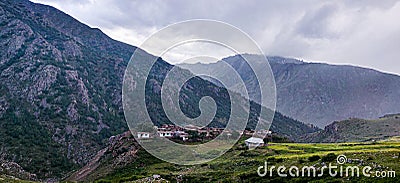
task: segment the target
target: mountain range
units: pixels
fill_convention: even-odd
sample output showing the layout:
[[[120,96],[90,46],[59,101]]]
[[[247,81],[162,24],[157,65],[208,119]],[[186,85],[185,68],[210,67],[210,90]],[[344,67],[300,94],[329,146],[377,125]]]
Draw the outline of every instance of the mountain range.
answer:
[[[334,121],[343,120],[350,118],[355,118],[374,119],[387,114],[400,113],[400,76],[381,72],[371,69],[345,65],[333,65],[321,63],[309,63],[296,59],[273,56],[268,56],[267,58],[275,78],[277,94],[277,104],[276,109],[286,115],[303,122],[312,124],[322,128]],[[257,81],[255,76],[250,67],[240,55],[225,58],[215,63],[204,64],[200,63],[192,64],[179,64],[180,67],[193,71],[195,70],[215,75],[219,77],[229,77],[230,70],[221,69],[225,63],[231,65],[243,79],[245,83],[249,83],[249,93],[255,93],[249,96],[257,96]],[[223,83],[230,89],[238,92],[242,92],[236,89],[237,82]],[[249,59],[260,60],[259,64],[264,59],[259,55],[249,55]],[[217,85],[219,83],[214,80],[204,77]]]
[[[100,30],[83,24],[66,14],[52,7],[23,0],[0,0],[0,161],[8,163],[24,175],[33,179],[53,181],[58,180],[87,164],[108,142],[109,137],[126,132],[128,128],[122,106],[122,83],[125,69],[133,52],[139,48],[111,39]],[[218,109],[211,125],[223,127],[230,114],[228,90],[195,76],[183,88],[180,104],[188,116],[194,117],[199,115],[198,103],[202,96],[211,96],[215,99]],[[157,58],[158,60],[148,78],[146,86],[149,92],[146,96],[147,111],[156,125],[170,123],[162,109],[159,96],[163,78],[173,66],[161,59],[147,53],[143,53],[143,61]],[[270,128],[277,133],[295,139],[303,135],[318,130],[277,112]],[[252,128],[261,106],[252,101],[250,116],[248,120],[248,127]],[[139,65],[134,72],[141,73]]]
[[[26,179],[55,181],[68,177],[72,180],[80,180],[80,175],[89,175],[83,167],[96,167],[99,172],[109,172],[96,164],[104,158],[117,168],[123,167],[134,159],[127,159],[126,153],[137,152],[140,148],[129,133],[122,106],[122,84],[126,67],[134,51],[139,48],[111,39],[100,30],[83,24],[70,16],[52,7],[23,0],[0,0],[0,174],[7,174]],[[267,57],[276,81],[277,93],[277,110],[270,128],[273,132],[296,141],[313,142],[334,142],[379,140],[398,135],[398,115],[385,115],[400,113],[400,77],[395,75],[358,67],[317,63],[309,63],[295,59],[280,57]],[[236,89],[235,83],[228,83],[227,89],[211,78],[194,77],[182,87],[179,103],[184,113],[189,117],[195,117],[201,114],[198,104],[202,96],[211,96],[216,102],[217,110],[210,126],[224,127],[230,115],[230,104],[228,90],[236,91],[235,97],[242,101],[246,100]],[[148,60],[158,59],[147,79],[146,88],[148,92],[146,98],[147,111],[155,125],[172,123],[163,111],[160,96],[164,77],[174,66],[155,56],[142,52],[143,64]],[[256,81],[252,72],[240,56],[233,56],[212,64],[191,64],[179,65],[182,73],[192,75],[189,71],[193,67],[225,77],[228,71],[220,69],[219,64],[225,62],[234,67],[249,85],[249,92],[257,98]],[[250,118],[241,120],[248,121],[248,128],[253,128],[261,106],[254,99],[250,104]],[[142,72],[139,65],[133,70],[142,77]],[[140,151],[134,157],[146,155]],[[253,59],[258,59],[262,56],[252,55]],[[117,158],[112,155],[125,154]],[[313,125],[323,128],[322,132]],[[382,117],[377,120],[367,120]]]

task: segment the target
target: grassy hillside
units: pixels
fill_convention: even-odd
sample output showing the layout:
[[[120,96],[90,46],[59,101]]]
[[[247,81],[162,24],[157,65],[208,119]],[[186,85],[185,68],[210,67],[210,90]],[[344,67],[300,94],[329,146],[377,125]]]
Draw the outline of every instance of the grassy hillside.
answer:
[[[372,120],[361,119],[353,118],[347,120],[335,122],[329,125],[322,131],[317,132],[306,136],[302,141],[309,142],[356,142],[373,141],[385,139],[395,136],[400,136],[400,114],[395,114],[391,115],[387,115],[378,119]]]
[[[344,165],[343,167],[360,165],[360,169],[366,166],[371,166],[373,171],[393,171],[400,172],[400,143],[399,138],[395,138],[385,141],[370,143],[346,143],[324,144],[279,143],[270,143],[268,146],[260,147],[255,150],[247,150],[244,144],[245,136],[238,144],[224,155],[208,163],[194,166],[183,166],[167,163],[157,159],[150,155],[142,149],[131,148],[120,154],[108,153],[108,155],[103,157],[99,166],[86,177],[79,180],[102,182],[144,182],[152,179],[153,175],[160,176],[158,180],[174,182],[178,180],[184,182],[281,182],[348,182],[393,182],[398,181],[398,178],[346,177],[330,177],[327,171],[324,176],[312,178],[308,177],[288,177],[284,178],[278,177],[276,172],[270,177],[261,177],[257,175],[257,169],[267,161],[269,166],[279,166],[283,165],[289,167],[294,165],[299,167],[306,166],[313,166],[320,169],[323,165],[331,163],[336,166],[336,157],[343,154],[353,161]],[[132,159],[121,164],[122,157],[131,157],[121,155],[130,152],[134,149],[136,153]],[[132,146],[133,142],[126,139],[116,147]],[[112,148],[114,152],[122,150],[120,148]],[[73,176],[70,180],[76,180]]]

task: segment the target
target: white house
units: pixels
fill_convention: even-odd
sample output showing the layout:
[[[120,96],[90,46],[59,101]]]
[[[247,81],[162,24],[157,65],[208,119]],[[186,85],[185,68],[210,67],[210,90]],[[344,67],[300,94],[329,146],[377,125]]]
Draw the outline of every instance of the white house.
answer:
[[[145,139],[150,138],[150,133],[148,132],[137,132],[137,135],[138,139]]]
[[[183,131],[178,130],[176,131],[175,131],[173,135],[176,137],[178,137],[182,139],[184,141],[188,140],[189,135],[185,132]]]
[[[182,134],[186,134],[186,132],[184,131],[178,130],[173,133],[177,136],[178,136]]]
[[[182,134],[178,136],[184,141],[185,141],[189,139],[189,135],[187,134]]]
[[[173,137],[173,134],[175,134],[171,131],[158,131],[159,136],[162,137]]]
[[[245,144],[250,148],[255,148],[259,146],[263,146],[264,144],[264,143],[263,139],[255,137],[252,137],[250,138],[246,140],[245,139]]]

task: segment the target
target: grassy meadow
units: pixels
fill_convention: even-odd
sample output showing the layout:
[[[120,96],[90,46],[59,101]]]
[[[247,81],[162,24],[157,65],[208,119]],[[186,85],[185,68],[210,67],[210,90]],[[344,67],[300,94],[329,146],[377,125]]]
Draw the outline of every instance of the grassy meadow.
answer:
[[[400,180],[397,176],[388,178],[366,177],[362,176],[361,169],[366,166],[371,166],[373,172],[378,171],[395,171],[398,175],[400,171],[400,138],[395,137],[384,141],[356,143],[307,144],[299,143],[270,143],[266,146],[260,147],[254,150],[248,150],[244,144],[245,137],[230,150],[222,156],[210,162],[204,164],[192,166],[184,166],[171,164],[157,159],[146,152],[142,150],[138,152],[138,159],[133,163],[122,169],[117,170],[96,182],[144,182],[150,180],[153,175],[160,176],[160,182],[266,182],[372,182],[399,182]],[[269,166],[279,166],[283,165],[288,168],[291,166],[314,166],[317,170],[326,164],[338,165],[335,158],[339,155],[345,155],[348,159],[353,161],[343,165],[344,169],[348,166],[360,166],[360,177],[351,177],[341,176],[331,177],[327,171],[324,171],[324,175],[320,177],[279,177],[275,170],[272,177],[268,175],[263,177],[258,176],[257,172],[258,166],[263,166],[266,160]]]

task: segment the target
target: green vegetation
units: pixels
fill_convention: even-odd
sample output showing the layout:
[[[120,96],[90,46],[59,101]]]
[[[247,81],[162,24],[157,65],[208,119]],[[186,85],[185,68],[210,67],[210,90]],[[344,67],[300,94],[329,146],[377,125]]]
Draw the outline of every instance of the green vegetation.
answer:
[[[334,142],[356,142],[377,141],[387,139],[385,138],[396,136],[400,134],[400,114],[390,114],[392,115],[387,115],[378,119],[363,119],[353,118],[341,121],[338,121],[326,126],[324,130],[317,132],[313,134],[309,135],[302,140],[305,142],[325,142],[329,143]]]
[[[325,144],[274,143],[269,144],[268,146],[260,147],[254,150],[247,150],[243,143],[244,139],[240,139],[242,140],[232,149],[222,156],[208,163],[194,166],[184,166],[176,165],[160,161],[149,155],[143,150],[139,151],[139,158],[135,162],[100,179],[96,182],[121,182],[137,180],[155,175],[159,175],[164,179],[174,182],[178,180],[185,182],[274,182],[337,182],[349,181],[352,182],[396,182],[399,178],[385,178],[351,177],[332,177],[326,172],[323,177],[292,177],[282,178],[277,176],[276,172],[270,177],[261,177],[257,175],[257,169],[267,161],[269,166],[279,166],[283,165],[287,167],[294,166],[311,166],[320,167],[324,164],[331,163],[335,165],[337,156],[342,154],[346,155],[348,159],[355,159],[362,160],[364,164],[360,165],[361,168],[366,165],[373,167],[372,171],[381,170],[393,170],[400,173],[400,141],[390,141],[370,143],[347,143]],[[357,162],[346,164],[344,166],[354,166],[360,164]]]
[[[17,114],[11,111],[14,109],[9,109],[0,119],[0,141],[1,147],[8,151],[10,153],[4,153],[2,158],[11,159],[17,162],[29,172],[35,172],[39,175],[43,175],[50,174],[60,176],[67,170],[71,170],[76,167],[74,165],[65,155],[62,146],[51,139],[51,134],[47,129],[36,122],[34,116],[30,115],[27,111],[21,110]],[[24,105],[22,102],[20,106]],[[43,166],[45,164],[48,166]]]

